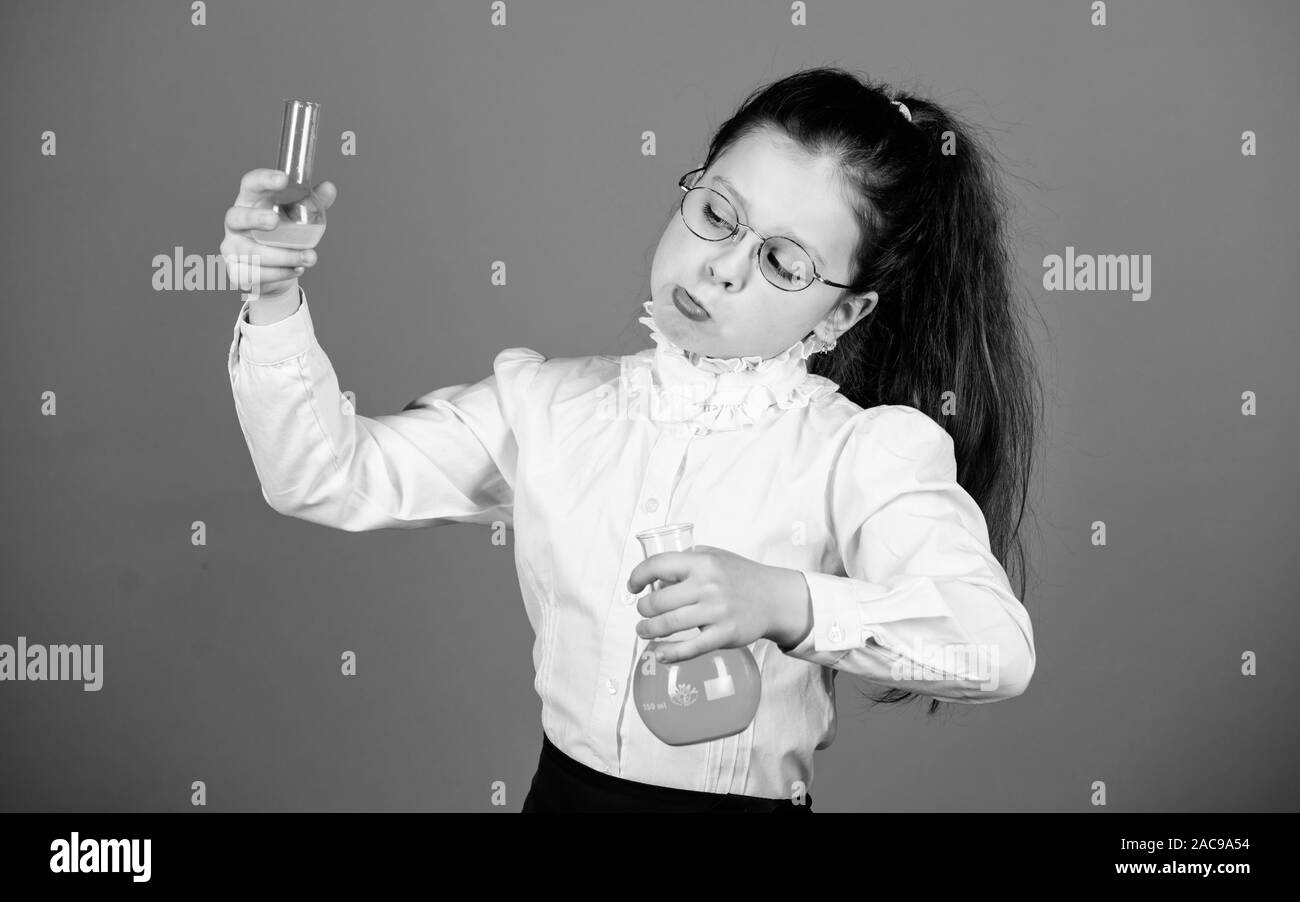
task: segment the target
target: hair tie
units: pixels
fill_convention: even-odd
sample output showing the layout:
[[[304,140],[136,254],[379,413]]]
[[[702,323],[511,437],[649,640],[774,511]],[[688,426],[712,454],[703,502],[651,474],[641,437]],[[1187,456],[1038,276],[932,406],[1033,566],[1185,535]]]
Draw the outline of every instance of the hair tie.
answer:
[[[898,101],[891,101],[892,104],[898,107],[903,116],[910,122],[912,122],[912,116],[908,107],[904,104]]]

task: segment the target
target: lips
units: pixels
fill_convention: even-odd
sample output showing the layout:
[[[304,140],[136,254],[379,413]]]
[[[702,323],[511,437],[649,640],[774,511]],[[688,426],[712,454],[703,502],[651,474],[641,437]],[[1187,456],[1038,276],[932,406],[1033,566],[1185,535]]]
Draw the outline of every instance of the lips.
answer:
[[[695,321],[702,321],[709,318],[709,312],[681,286],[675,286],[672,297],[674,304],[683,315]]]

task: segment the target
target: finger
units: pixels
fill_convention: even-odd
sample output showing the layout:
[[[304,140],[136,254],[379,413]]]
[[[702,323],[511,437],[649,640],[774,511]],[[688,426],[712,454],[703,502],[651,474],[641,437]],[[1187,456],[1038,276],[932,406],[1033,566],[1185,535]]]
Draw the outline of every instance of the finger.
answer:
[[[328,210],[337,197],[337,187],[331,182],[327,180],[319,183],[314,189],[320,199],[323,209]]]
[[[636,626],[636,632],[640,637],[648,639],[665,637],[697,626],[702,628],[712,622],[708,610],[702,604],[689,604],[639,622]]]
[[[716,628],[702,629],[699,635],[689,639],[660,644],[656,649],[657,660],[662,663],[671,663],[689,659],[725,647],[722,631]]]
[[[249,260],[252,265],[291,268],[314,265],[318,258],[314,250],[301,250],[289,248],[280,248],[262,244],[252,239],[241,236],[233,236],[229,244],[229,253]]]
[[[260,200],[264,200],[266,196],[286,186],[289,177],[279,169],[254,169],[244,175],[241,180],[240,190],[236,201],[236,205],[251,206]]]
[[[290,280],[296,278],[299,274],[292,270],[274,269],[276,270],[243,270],[238,273],[238,278],[231,287],[243,292],[248,292],[258,294],[267,294],[280,289]]]
[[[654,617],[698,601],[698,587],[689,581],[664,585],[641,596],[636,605],[636,610],[644,617]]]
[[[240,290],[247,292],[261,292],[277,284],[294,278],[301,273],[292,268],[259,266],[250,262],[249,258],[237,255],[228,255],[225,259],[230,282]]]
[[[674,582],[680,582],[686,579],[690,574],[694,557],[692,552],[669,551],[651,555],[634,567],[629,577],[628,588],[629,592],[638,593],[645,586],[657,579]]]
[[[269,208],[236,205],[227,210],[224,224],[227,229],[234,231],[247,231],[257,229],[266,230],[274,228],[279,223],[279,216],[275,211]]]

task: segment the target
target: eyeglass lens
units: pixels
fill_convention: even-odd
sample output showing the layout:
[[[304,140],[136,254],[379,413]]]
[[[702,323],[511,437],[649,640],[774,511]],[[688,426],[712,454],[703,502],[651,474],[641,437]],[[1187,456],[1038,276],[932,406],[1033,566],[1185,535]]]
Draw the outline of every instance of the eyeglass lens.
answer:
[[[706,240],[715,241],[725,239],[735,231],[738,221],[734,208],[722,195],[708,188],[698,187],[685,192],[682,211],[686,225],[698,236]],[[767,239],[760,249],[760,268],[766,278],[774,285],[785,290],[801,290],[812,280],[813,264],[806,251],[792,240],[778,236]]]

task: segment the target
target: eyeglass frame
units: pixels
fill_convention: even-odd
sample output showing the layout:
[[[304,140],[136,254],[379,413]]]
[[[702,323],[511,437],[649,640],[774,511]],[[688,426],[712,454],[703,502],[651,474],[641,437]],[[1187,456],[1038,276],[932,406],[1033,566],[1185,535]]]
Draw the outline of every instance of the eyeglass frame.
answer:
[[[812,278],[829,286],[846,290],[854,290],[852,286],[834,282],[818,274],[815,260],[812,254],[798,242],[787,236],[765,236],[740,219],[733,203],[721,193],[710,187],[696,184],[688,188],[686,184],[688,178],[695,173],[702,173],[708,167],[699,167],[684,174],[677,182],[684,194],[678,210],[683,222],[691,233],[702,240],[713,242],[730,240],[743,228],[753,232],[761,241],[756,255],[761,255],[763,245],[772,238],[779,237],[795,245],[805,254],[812,265]],[[692,229],[686,219],[684,211],[685,196],[696,189],[712,192],[724,200],[736,215],[736,224],[731,233],[725,237],[714,239],[702,237]],[[791,293],[795,293],[805,290],[812,285],[812,280],[799,288],[787,288],[769,280],[760,263],[758,269],[766,281],[781,290]]]

